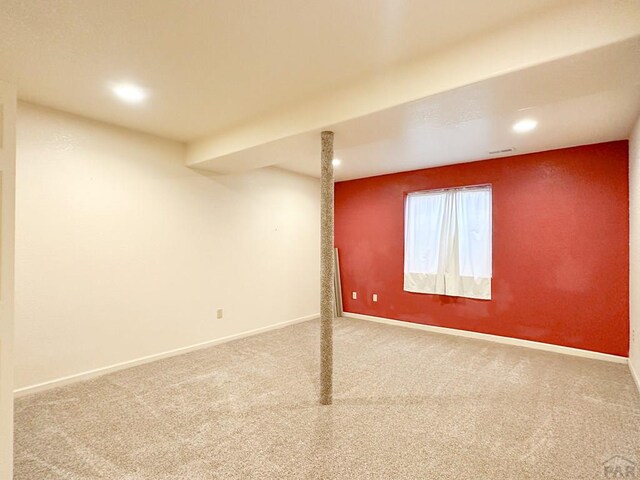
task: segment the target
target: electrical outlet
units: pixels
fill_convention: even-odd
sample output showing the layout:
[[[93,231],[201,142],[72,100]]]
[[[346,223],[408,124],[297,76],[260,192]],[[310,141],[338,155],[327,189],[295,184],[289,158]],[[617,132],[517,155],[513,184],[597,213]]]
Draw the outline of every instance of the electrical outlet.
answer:
[[[374,293],[373,296],[373,302],[377,302],[378,301],[378,297],[377,294]]]
[[[216,315],[217,317],[217,319],[222,319],[224,314],[223,309],[217,309]]]
[[[357,294],[354,290],[352,293],[352,299],[355,299],[353,300],[357,299]]]

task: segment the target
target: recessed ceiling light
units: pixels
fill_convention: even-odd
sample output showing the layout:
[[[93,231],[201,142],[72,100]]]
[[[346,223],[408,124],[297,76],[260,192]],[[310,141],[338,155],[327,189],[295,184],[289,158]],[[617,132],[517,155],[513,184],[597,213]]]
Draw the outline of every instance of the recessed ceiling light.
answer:
[[[522,133],[528,132],[536,128],[538,123],[536,120],[528,118],[529,119],[524,119],[517,122],[512,127],[515,132]]]
[[[332,165],[335,167],[340,165],[341,164],[341,160],[336,158],[335,157],[332,161]]]
[[[140,103],[147,98],[147,92],[142,88],[136,85],[128,83],[119,83],[121,84],[116,84],[111,87],[112,90],[115,95],[122,100],[128,103]]]

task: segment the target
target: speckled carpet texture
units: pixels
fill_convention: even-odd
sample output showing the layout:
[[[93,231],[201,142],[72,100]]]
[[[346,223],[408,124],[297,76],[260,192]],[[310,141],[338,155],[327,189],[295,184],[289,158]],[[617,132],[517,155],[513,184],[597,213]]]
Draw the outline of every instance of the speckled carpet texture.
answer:
[[[100,377],[16,400],[16,427],[15,480],[72,479],[474,479],[600,479],[618,467],[635,468],[640,479],[640,397],[626,366],[350,319],[335,320],[334,405],[319,407],[319,321],[311,321]]]

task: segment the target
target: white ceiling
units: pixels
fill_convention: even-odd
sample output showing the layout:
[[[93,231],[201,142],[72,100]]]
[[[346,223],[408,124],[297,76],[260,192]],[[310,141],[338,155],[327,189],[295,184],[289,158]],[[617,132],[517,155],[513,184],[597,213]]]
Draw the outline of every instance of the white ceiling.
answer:
[[[318,175],[319,126],[336,131],[336,154],[342,161],[335,178],[341,180],[495,157],[487,152],[508,148],[523,153],[626,138],[640,107],[640,11],[636,0],[621,0],[605,5],[599,0],[481,0],[188,0],[0,0],[0,78],[16,84],[21,99],[189,143],[187,164],[224,174],[271,165],[314,176]],[[134,82],[149,90],[149,100],[135,107],[117,101],[108,88],[112,82]],[[540,127],[524,136],[513,133],[511,124],[524,116],[537,118]]]
[[[636,38],[606,47],[501,76],[328,127],[335,132],[335,155],[343,163],[335,170],[336,180],[342,180],[497,157],[488,152],[508,148],[516,148],[511,155],[628,138],[631,129],[640,112],[640,39]],[[243,168],[243,164],[259,164],[261,158],[280,158],[279,167],[313,176],[319,176],[319,130],[264,145],[228,156],[226,163],[231,168]],[[515,133],[511,127],[518,119],[533,118],[539,122],[538,128],[526,134]]]
[[[21,99],[120,125],[186,141],[247,121],[270,111],[377,72],[498,27],[507,27],[518,19],[567,3],[563,0],[476,0],[454,1],[426,0],[117,0],[0,0],[0,78],[17,84]],[[149,102],[134,108],[116,101],[107,87],[110,82],[133,81],[150,90]]]
[[[632,88],[614,90],[515,111],[448,124],[434,124],[428,121],[421,127],[416,127],[371,139],[368,134],[355,128],[349,135],[337,135],[336,157],[342,162],[335,170],[336,181],[366,177],[384,174],[549,150],[572,146],[627,139],[631,127],[640,113],[640,86]],[[319,177],[319,135],[315,135],[315,140],[307,138],[308,143],[313,145],[315,154],[277,165],[282,168],[312,176]],[[524,135],[512,131],[512,125],[521,118],[535,118],[539,123],[537,129]],[[377,115],[379,122],[368,133],[378,132],[388,124],[393,116]],[[513,148],[512,152],[493,155],[490,151]],[[376,123],[372,118],[371,122],[362,122],[362,127]],[[299,147],[298,152],[308,150]],[[343,142],[348,139],[348,147]]]

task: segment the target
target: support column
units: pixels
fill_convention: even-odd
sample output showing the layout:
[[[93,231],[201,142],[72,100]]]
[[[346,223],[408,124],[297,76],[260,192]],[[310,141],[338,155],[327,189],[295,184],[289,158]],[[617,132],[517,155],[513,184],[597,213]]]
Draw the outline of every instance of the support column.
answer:
[[[334,197],[333,158],[333,132],[323,131],[321,135],[321,265],[320,272],[321,276],[320,289],[321,339],[320,405],[328,405],[332,403],[333,349],[334,287],[333,289],[334,266],[333,254],[334,248]]]

